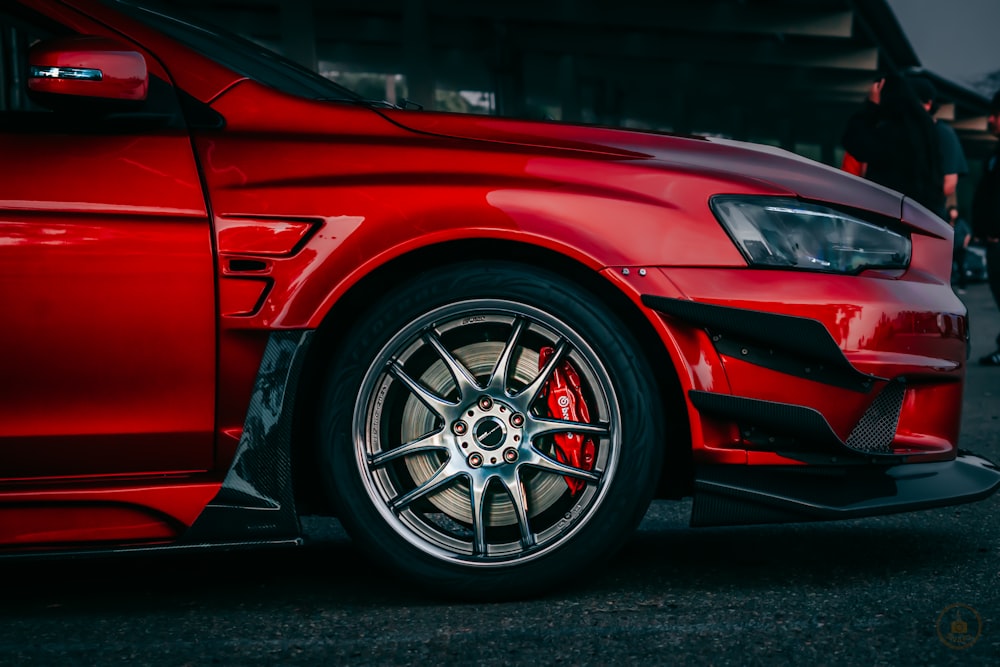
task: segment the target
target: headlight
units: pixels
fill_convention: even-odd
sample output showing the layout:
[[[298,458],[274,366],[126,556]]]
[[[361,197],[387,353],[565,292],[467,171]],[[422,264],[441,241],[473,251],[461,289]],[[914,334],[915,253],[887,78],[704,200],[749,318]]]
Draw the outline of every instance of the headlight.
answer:
[[[868,268],[907,268],[911,254],[911,240],[905,236],[840,211],[819,205],[781,198],[720,196],[711,200],[712,210],[752,266],[794,268],[828,272],[854,274]]]

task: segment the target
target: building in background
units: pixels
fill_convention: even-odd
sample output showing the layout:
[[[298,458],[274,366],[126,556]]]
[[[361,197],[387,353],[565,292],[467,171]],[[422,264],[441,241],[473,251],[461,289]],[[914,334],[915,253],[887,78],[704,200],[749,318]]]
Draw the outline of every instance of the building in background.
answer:
[[[862,101],[872,80],[883,70],[921,70],[921,63],[886,0],[681,0],[602,2],[595,0],[472,2],[465,0],[173,0],[195,14],[275,49],[368,96],[399,103],[405,100],[435,109],[584,122],[720,136],[775,145],[832,165],[841,164],[839,139],[847,119]],[[956,128],[972,164],[990,151],[995,140],[986,130],[987,100],[979,93],[928,72],[946,101],[937,114]],[[976,172],[960,184],[959,201],[967,200]]]

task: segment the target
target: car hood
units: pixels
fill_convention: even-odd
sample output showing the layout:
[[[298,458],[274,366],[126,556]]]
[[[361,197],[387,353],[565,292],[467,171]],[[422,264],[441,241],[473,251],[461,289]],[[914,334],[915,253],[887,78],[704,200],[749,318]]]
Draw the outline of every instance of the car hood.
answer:
[[[588,154],[595,159],[614,160],[648,160],[668,167],[707,172],[726,178],[755,182],[804,199],[837,203],[899,219],[903,211],[903,197],[899,193],[839,170],[775,147],[722,139],[549,122],[523,121],[491,117],[404,111],[385,112],[392,121],[412,131],[449,137],[522,146],[564,150]],[[933,221],[907,220],[909,224],[938,237],[942,232]]]

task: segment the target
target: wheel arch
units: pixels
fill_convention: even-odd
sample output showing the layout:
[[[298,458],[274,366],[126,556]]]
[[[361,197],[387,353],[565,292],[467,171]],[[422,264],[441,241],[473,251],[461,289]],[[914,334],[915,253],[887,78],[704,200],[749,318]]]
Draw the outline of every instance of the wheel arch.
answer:
[[[351,324],[370,303],[406,280],[406,276],[432,267],[440,267],[472,261],[501,261],[546,267],[595,295],[619,317],[635,338],[658,382],[667,432],[662,467],[656,497],[678,498],[690,493],[693,476],[690,430],[683,392],[672,361],[652,325],[637,306],[610,282],[582,263],[550,249],[534,245],[495,239],[465,239],[421,248],[396,258],[378,268],[353,285],[325,314],[306,359],[297,394],[301,397],[320,395],[324,371]],[[325,513],[331,509],[323,493],[316,457],[317,402],[299,400],[295,415],[292,440],[292,471],[297,503],[304,513]]]

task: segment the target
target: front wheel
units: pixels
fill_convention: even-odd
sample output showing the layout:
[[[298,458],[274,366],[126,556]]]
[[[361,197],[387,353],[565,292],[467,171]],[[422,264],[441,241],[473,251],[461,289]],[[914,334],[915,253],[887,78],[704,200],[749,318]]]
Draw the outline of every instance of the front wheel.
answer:
[[[595,562],[611,553],[627,538],[647,508],[658,470],[663,435],[656,385],[632,337],[610,310],[563,278],[528,266],[498,264],[457,266],[416,277],[405,288],[373,305],[354,327],[329,369],[321,429],[321,451],[326,481],[345,527],[362,546],[388,566],[443,594],[490,598],[529,595],[574,576],[586,581]]]

